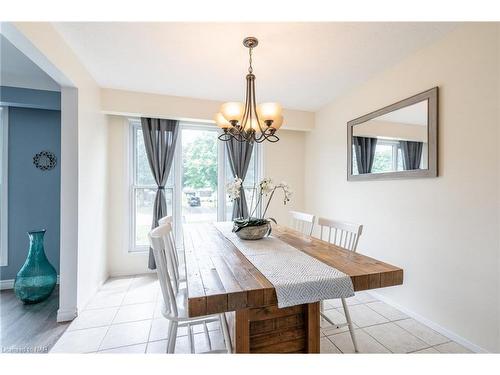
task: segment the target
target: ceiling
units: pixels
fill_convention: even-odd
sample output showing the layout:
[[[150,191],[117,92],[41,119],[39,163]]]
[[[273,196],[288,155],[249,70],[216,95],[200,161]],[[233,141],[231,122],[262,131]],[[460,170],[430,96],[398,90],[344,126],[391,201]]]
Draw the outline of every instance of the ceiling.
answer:
[[[7,86],[54,91],[60,91],[60,86],[49,76],[26,56],[7,40],[4,36],[0,34],[0,85]]]
[[[373,120],[378,121],[383,121],[392,122],[400,124],[427,126],[428,118],[428,102],[429,101],[425,100],[399,109],[378,117]]]
[[[225,101],[243,101],[248,60],[248,51],[242,44],[243,38],[250,35],[259,38],[259,45],[254,51],[254,72],[256,76],[257,102],[276,101],[291,109],[317,110],[344,92],[351,89],[421,48],[433,42],[454,28],[457,24],[445,23],[124,23],[107,22],[103,23],[55,23],[54,25],[101,87]]]

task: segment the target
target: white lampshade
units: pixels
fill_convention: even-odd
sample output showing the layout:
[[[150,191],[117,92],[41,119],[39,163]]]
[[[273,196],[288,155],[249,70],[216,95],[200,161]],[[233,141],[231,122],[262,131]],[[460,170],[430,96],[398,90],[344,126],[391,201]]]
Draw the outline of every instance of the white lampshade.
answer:
[[[231,128],[232,126],[225,118],[222,114],[223,113],[217,113],[214,117],[214,119],[218,127],[224,129]]]
[[[271,125],[271,128],[278,129],[282,126],[284,118],[282,117],[284,116],[280,116],[276,119],[275,119]]]
[[[244,110],[244,106],[243,103],[237,102],[227,102],[222,105],[220,111],[224,117],[227,121],[240,121],[243,115]]]
[[[280,116],[282,115],[282,108],[280,104],[271,102],[267,102],[269,103],[262,103],[257,106],[257,112],[260,120],[264,121],[271,120],[275,120]]]

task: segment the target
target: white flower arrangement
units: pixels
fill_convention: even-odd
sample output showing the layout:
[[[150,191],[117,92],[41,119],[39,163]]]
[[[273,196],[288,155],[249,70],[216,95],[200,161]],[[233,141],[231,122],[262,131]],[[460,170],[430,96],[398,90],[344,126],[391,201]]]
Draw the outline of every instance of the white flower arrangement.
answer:
[[[283,190],[283,204],[286,205],[293,193],[289,186],[285,181],[278,184],[274,184],[271,178],[264,178],[253,188],[250,206],[247,217],[243,217],[243,215],[234,222],[239,227],[257,225],[262,225],[262,223],[268,223],[270,219],[275,222],[275,220],[271,218],[267,219],[266,216],[269,206],[277,190]],[[243,182],[241,178],[235,176],[234,180],[227,184],[226,187],[229,198],[233,201],[241,199],[241,191],[243,188]],[[261,215],[257,215],[257,209],[262,206],[266,207],[261,211]]]
[[[240,193],[242,185],[243,182],[241,178],[236,177],[234,180],[229,183],[226,184],[226,189],[230,199],[233,201],[240,198]]]

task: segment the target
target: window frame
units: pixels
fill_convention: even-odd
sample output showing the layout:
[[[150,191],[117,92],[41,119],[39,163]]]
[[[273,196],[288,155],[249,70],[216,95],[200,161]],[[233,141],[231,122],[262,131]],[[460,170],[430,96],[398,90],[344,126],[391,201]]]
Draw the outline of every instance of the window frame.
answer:
[[[128,252],[134,254],[142,254],[149,251],[149,245],[137,245],[136,230],[136,191],[142,189],[156,189],[157,185],[150,185],[138,184],[136,180],[138,164],[137,163],[137,132],[141,127],[140,119],[132,118],[128,119],[129,127],[128,133],[129,143],[128,153],[129,157],[128,175],[129,197],[128,201],[129,208],[128,208],[130,220],[129,221],[129,241]],[[174,183],[165,186],[165,191],[171,190],[173,199],[172,205],[174,218],[176,217],[175,196],[175,171],[173,168],[174,175]],[[172,166],[174,168],[175,159]]]
[[[9,126],[8,111],[8,107],[0,106],[0,121],[1,125],[0,134],[1,139],[0,142],[0,150],[2,158],[1,160],[2,166],[1,165],[0,211],[0,266],[8,266],[8,130]]]
[[[136,241],[136,191],[139,189],[156,189],[156,185],[141,185],[136,183],[137,169],[137,150],[136,145],[137,131],[141,126],[140,119],[136,118],[128,118],[127,145],[127,159],[129,163],[127,167],[128,201],[129,226],[128,243],[128,254],[143,254],[149,251],[149,246],[137,246]],[[215,124],[202,122],[179,121],[180,127],[172,167],[172,171],[174,174],[171,184],[165,187],[165,190],[171,190],[172,194],[172,215],[174,219],[174,229],[177,239],[182,240],[181,229],[182,220],[181,216],[182,210],[182,130],[187,129],[215,131],[219,136],[222,132]],[[226,166],[227,150],[224,142],[218,142],[217,152],[218,164],[217,220],[222,221],[227,221],[227,212],[226,201],[227,195],[226,182],[226,177],[231,175],[231,170]],[[263,147],[259,144],[255,144],[254,149],[254,157],[256,182],[262,180],[263,166]],[[262,207],[258,207],[257,212],[260,213]]]

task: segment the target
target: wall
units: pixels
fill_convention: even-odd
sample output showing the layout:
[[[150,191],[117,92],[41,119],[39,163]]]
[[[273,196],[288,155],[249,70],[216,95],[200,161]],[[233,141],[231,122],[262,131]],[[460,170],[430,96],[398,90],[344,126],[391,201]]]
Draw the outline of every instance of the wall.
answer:
[[[465,339],[464,343],[478,350],[500,351],[499,328],[499,155],[498,150],[499,128],[499,31],[496,23],[484,24],[469,24],[461,27],[434,44],[418,52],[317,112],[315,130],[306,135],[305,192],[307,210],[318,215],[361,223],[366,225],[359,246],[360,252],[402,267],[405,271],[404,285],[379,291],[383,297]],[[350,120],[435,86],[439,86],[439,177],[430,179],[351,182],[346,181],[346,123]]]
[[[108,116],[108,129],[109,133],[108,144],[108,222],[108,249],[107,253],[109,273],[113,276],[122,275],[128,275],[148,272],[148,255],[143,253],[129,253],[128,250],[129,241],[128,237],[129,233],[129,223],[130,215],[128,210],[129,206],[128,183],[129,159],[127,143],[129,126],[127,118],[120,116]]]
[[[189,121],[213,122],[213,117],[219,110],[223,102],[208,100],[156,94],[145,93],[111,89],[101,89],[102,109],[104,113],[112,115],[122,115],[134,117],[143,117],[147,116],[151,117],[166,118]],[[314,126],[314,113],[305,111],[285,109],[283,113],[285,120],[283,128],[291,130],[299,130],[306,131],[311,130]]]
[[[0,86],[0,105],[4,106],[8,106],[28,108],[33,108],[53,110],[61,110],[61,92],[33,89],[5,86]]]
[[[62,99],[62,200],[66,208],[61,209],[62,222],[67,228],[61,235],[61,293],[58,320],[72,319],[76,313],[76,308],[83,308],[107,276],[106,234],[107,226],[107,129],[105,117],[101,112],[100,88],[70,48],[50,23],[32,22],[18,22],[4,26],[2,31],[13,44],[24,53],[61,85]],[[73,206],[77,199],[78,207]]]
[[[147,254],[135,253],[128,253],[128,247],[129,215],[128,208],[129,203],[127,174],[129,169],[127,149],[128,123],[127,118],[123,116],[108,116],[108,230],[108,267],[110,275],[115,276],[149,272],[147,268]],[[294,191],[291,202],[284,206],[281,200],[281,194],[277,194],[275,199],[268,212],[268,216],[275,217],[280,224],[288,224],[288,209],[303,209],[304,203],[303,185],[304,151],[305,132],[285,130],[279,130],[280,141],[273,144],[265,144],[263,152],[264,162],[264,176],[270,177],[277,182],[286,181]]]
[[[9,107],[8,170],[8,203],[9,207],[8,220],[8,265],[0,268],[1,280],[14,279],[22,266],[27,256],[29,245],[27,231],[33,230],[46,229],[44,244],[46,255],[59,274],[60,196],[60,165],[49,171],[41,171],[33,166],[33,156],[43,150],[48,150],[54,153],[59,160],[60,153],[60,111],[13,107]]]
[[[39,90],[60,91],[59,85],[39,67],[29,59],[20,51],[6,38],[0,34],[0,85],[13,87],[35,89]]]
[[[302,211],[305,207],[304,184],[305,152],[305,139],[308,132],[303,132],[280,130],[278,135],[280,139],[276,144],[265,143],[263,152],[264,162],[264,177],[269,177],[276,183],[285,182],[289,185],[293,192],[290,202],[284,205],[282,199],[283,195],[281,191],[278,191],[273,199],[266,216],[273,217],[282,225],[290,224],[289,211],[294,210]]]

